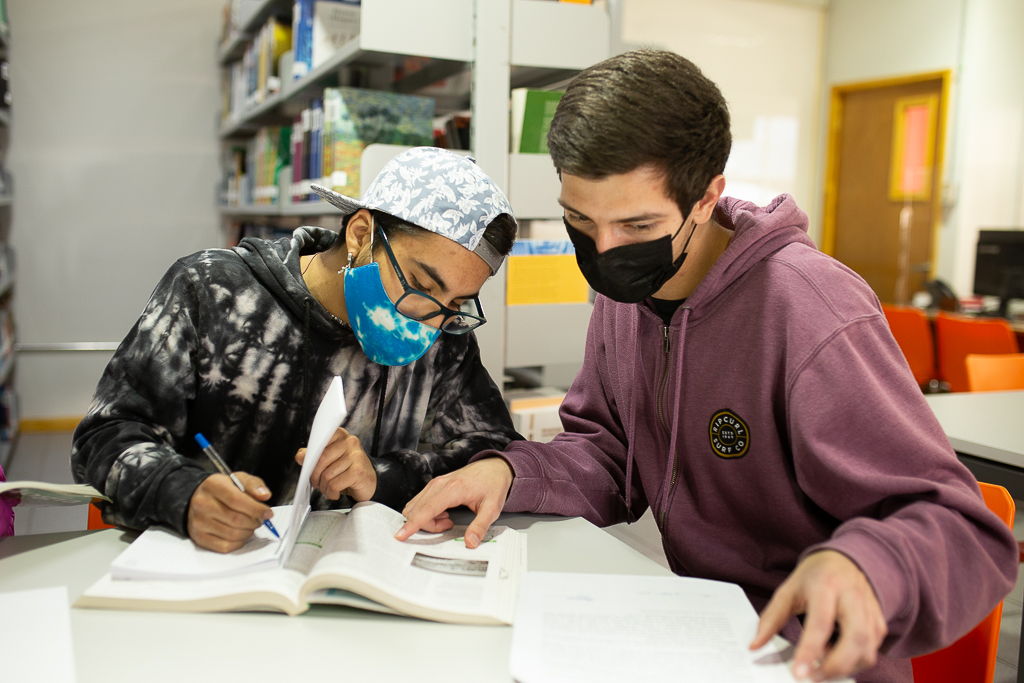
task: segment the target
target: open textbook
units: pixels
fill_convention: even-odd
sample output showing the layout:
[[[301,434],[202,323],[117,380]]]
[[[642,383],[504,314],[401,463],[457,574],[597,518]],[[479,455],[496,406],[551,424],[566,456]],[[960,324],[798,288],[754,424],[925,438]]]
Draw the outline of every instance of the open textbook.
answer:
[[[477,549],[467,549],[463,539],[464,525],[440,534],[419,533],[403,543],[393,537],[405,520],[400,513],[375,502],[362,502],[347,512],[333,510],[312,512],[306,518],[286,566],[193,580],[116,580],[109,572],[80,597],[75,607],[193,612],[216,611],[278,611],[293,615],[304,612],[310,604],[340,604],[454,623],[511,624],[525,555],[523,536],[514,530],[494,526]]]
[[[240,549],[223,555],[197,547],[192,540],[156,527],[143,532],[111,565],[111,570],[75,603],[80,607],[182,611],[270,610],[298,615],[312,603],[341,604],[387,612],[392,611],[428,619],[467,623],[511,623],[523,553],[521,536],[513,530],[495,528],[476,550],[466,550],[459,527],[443,534],[419,534],[403,543],[392,538],[404,522],[402,515],[378,503],[360,503],[347,513],[337,510],[310,512],[310,476],[331,436],[347,416],[342,383],[336,376],[316,413],[292,505],[274,508],[274,522],[283,538],[277,539],[261,525]]]
[[[83,505],[97,500],[110,501],[107,497],[91,486],[83,484],[57,484],[34,481],[13,481],[9,482],[0,482],[0,498],[6,500],[13,506],[23,505],[28,506],[66,506]]]

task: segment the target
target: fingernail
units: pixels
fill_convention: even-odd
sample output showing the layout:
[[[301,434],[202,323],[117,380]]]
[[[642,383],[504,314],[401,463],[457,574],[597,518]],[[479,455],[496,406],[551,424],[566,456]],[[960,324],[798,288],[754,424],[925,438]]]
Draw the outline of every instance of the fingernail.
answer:
[[[273,511],[268,509],[263,515],[263,520],[266,521],[272,519],[273,515]]]
[[[807,679],[809,672],[809,668],[808,664],[804,663],[798,663],[794,668],[794,676],[798,679]]]
[[[269,490],[265,487],[261,486],[257,488],[257,494],[262,496],[265,495],[269,495]]]
[[[467,546],[475,547],[479,544],[479,540],[478,536],[474,533],[468,533],[466,536]]]
[[[403,540],[404,535],[406,531],[404,526],[398,530],[395,535],[395,538],[399,540]]]

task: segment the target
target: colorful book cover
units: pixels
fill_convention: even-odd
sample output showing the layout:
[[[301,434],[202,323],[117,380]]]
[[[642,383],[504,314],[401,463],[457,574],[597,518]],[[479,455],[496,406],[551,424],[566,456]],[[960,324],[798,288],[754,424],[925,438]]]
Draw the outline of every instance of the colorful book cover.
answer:
[[[379,143],[412,146],[433,145],[434,100],[429,98],[371,90],[344,87],[324,89],[324,107],[325,125],[330,125],[331,137],[324,143],[331,146],[332,166],[323,173],[329,177],[332,189],[347,196],[358,197],[360,188],[360,168],[362,151],[368,144]]]
[[[299,79],[306,75],[312,68],[312,36],[314,0],[296,0],[293,12],[292,41],[293,58],[292,79]]]

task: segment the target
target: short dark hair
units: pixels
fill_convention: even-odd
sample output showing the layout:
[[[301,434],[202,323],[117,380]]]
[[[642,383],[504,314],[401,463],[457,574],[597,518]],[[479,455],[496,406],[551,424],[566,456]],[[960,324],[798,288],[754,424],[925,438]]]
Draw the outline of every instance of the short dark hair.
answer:
[[[517,234],[517,223],[510,215],[503,213],[492,219],[485,230],[483,236],[500,255],[505,256],[510,253]],[[382,211],[370,210],[375,222],[382,230],[389,240],[396,234],[420,237],[424,233],[430,233],[426,229]],[[335,248],[344,248],[344,239],[349,221],[354,213],[343,218],[340,238],[335,244]]]
[[[723,172],[731,147],[730,119],[726,102],[716,85],[704,76],[696,65],[679,55],[668,51],[644,49],[620,54],[584,70],[570,82],[558,105],[548,133],[548,145],[556,170],[589,179],[597,179],[628,172],[652,164],[663,169],[668,192],[686,217],[704,194],[711,180]]]

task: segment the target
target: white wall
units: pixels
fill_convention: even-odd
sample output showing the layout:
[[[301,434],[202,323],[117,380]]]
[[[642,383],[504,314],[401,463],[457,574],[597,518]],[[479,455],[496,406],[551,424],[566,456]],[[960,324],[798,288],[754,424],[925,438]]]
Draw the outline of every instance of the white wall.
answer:
[[[16,179],[11,241],[17,253],[18,267],[14,304],[20,342],[120,341],[139,315],[154,285],[175,258],[222,242],[215,205],[215,186],[218,178],[216,118],[219,107],[219,77],[215,59],[223,0],[88,0],[7,0],[12,34],[10,52],[13,117],[7,165]],[[16,380],[24,418],[84,414],[109,353],[73,353],[19,353]]]
[[[792,193],[800,206],[812,214],[818,199],[815,186],[825,2],[772,0],[622,0],[622,39],[624,43],[672,50],[692,60],[722,91],[729,104],[734,139],[732,154],[726,170],[726,193],[763,204],[782,191]]]
[[[838,84],[950,69],[954,75],[944,177],[952,203],[945,212],[939,238],[938,277],[949,282],[959,295],[972,292],[975,244],[979,227],[1024,226],[1024,12],[1021,0],[830,0],[827,23],[822,121],[827,121],[830,87]],[[823,185],[827,131],[823,126],[819,150],[819,189]],[[815,228],[820,231],[820,210],[815,213]]]

